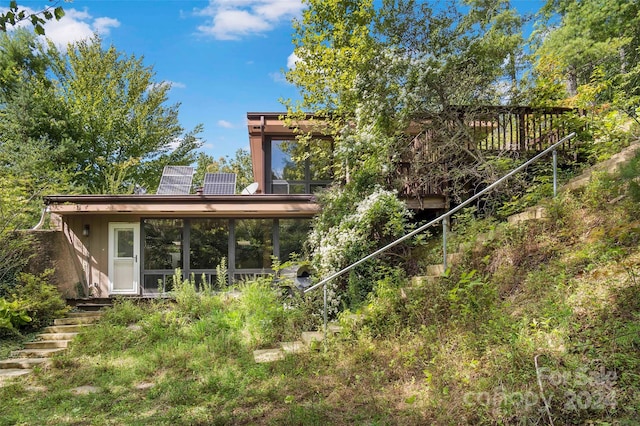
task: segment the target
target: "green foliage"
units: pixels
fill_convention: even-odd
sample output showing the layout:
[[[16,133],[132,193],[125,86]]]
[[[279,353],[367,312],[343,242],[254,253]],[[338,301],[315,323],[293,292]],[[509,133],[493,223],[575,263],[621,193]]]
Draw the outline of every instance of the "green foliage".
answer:
[[[47,7],[42,10],[32,13],[28,13],[27,9],[20,9],[16,0],[9,1],[9,9],[0,13],[0,32],[5,32],[21,22],[26,21],[30,22],[36,34],[41,35],[45,35],[44,24],[48,21],[54,19],[57,21],[61,19],[65,14],[62,6],[58,6],[59,1],[53,2],[53,5]]]
[[[51,268],[39,275],[35,275],[26,273],[19,273],[17,277],[17,284],[12,289],[12,299],[21,301],[27,313],[33,320],[28,324],[32,328],[39,328],[49,324],[54,319],[64,315],[68,309],[65,301],[57,288],[48,282],[53,272]]]
[[[623,183],[628,186],[628,193],[632,200],[637,203],[640,203],[640,150],[628,163],[621,166],[619,173]]]
[[[452,314],[460,321],[464,323],[474,324],[479,324],[482,320],[487,319],[487,313],[491,312],[497,300],[497,292],[494,286],[484,278],[477,275],[477,269],[462,273],[448,293],[448,299],[451,304]]]
[[[323,207],[322,211],[314,220],[313,230],[309,238],[312,263],[319,276],[326,276],[352,264],[377,249],[404,235],[407,231],[410,214],[403,202],[399,201],[394,193],[377,188],[373,193],[362,198],[363,193],[355,190],[352,185],[342,189],[335,189],[322,195],[319,200]],[[331,315],[335,314],[342,302],[351,307],[364,300],[372,288],[372,284],[383,273],[380,268],[384,265],[393,265],[402,258],[394,257],[405,255],[408,249],[409,244],[401,244],[384,255],[352,270],[348,276],[336,279],[330,285],[330,294]]]
[[[238,149],[235,153],[235,157],[231,159],[227,156],[216,159],[212,156],[203,153],[199,153],[196,159],[196,169],[194,175],[194,182],[199,183],[203,182],[205,173],[236,173],[236,190],[239,192],[254,181],[253,170],[250,153],[246,150],[242,149]]]
[[[594,103],[588,106],[611,104],[635,118],[639,98],[638,85],[639,54],[640,38],[637,31],[639,20],[639,7],[637,3],[624,0],[613,0],[604,2],[596,0],[574,1],[557,0],[548,1],[543,11],[536,35],[538,39],[535,51],[537,80],[535,89],[538,98],[553,102],[561,101],[566,98],[565,104],[580,104],[580,98],[586,94]],[[548,22],[548,18],[555,19],[560,16],[560,22],[552,26]]]
[[[0,336],[7,334],[13,334],[18,333],[19,328],[31,322],[33,320],[26,314],[26,309],[25,302],[20,300],[14,300],[10,302],[6,301],[4,298],[0,298]]]
[[[55,192],[132,193],[135,185],[155,189],[164,164],[190,164],[195,158],[194,150],[202,144],[197,136],[201,128],[185,133],[178,121],[178,105],[166,106],[169,85],[155,83],[153,68],[143,64],[142,59],[125,55],[112,46],[104,49],[98,37],[72,45],[61,51],[51,44],[46,49],[31,32],[18,31],[1,35],[0,74],[2,85],[0,100],[4,112],[0,117],[0,130],[7,136],[0,147],[0,157],[7,166],[0,176],[21,191],[21,196],[38,202],[42,194]]]

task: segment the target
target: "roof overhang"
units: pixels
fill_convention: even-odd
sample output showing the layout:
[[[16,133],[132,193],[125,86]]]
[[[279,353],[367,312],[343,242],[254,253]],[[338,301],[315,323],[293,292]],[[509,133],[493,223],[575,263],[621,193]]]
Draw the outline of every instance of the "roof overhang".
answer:
[[[313,195],[201,195],[56,195],[43,197],[51,212],[62,216],[73,215],[125,214],[132,215],[164,217],[216,217],[239,218],[264,218],[268,217],[279,218],[312,217],[321,210]]]

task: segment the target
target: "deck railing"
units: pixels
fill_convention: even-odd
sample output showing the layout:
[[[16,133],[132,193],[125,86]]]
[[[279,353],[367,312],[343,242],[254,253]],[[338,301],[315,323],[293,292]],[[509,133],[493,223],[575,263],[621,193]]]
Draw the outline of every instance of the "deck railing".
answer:
[[[323,309],[324,331],[326,337],[328,320],[327,315],[327,284],[334,279],[344,274],[359,265],[371,259],[376,257],[399,244],[424,231],[434,225],[441,222],[443,223],[443,264],[446,270],[447,264],[446,241],[448,225],[451,216],[468,205],[492,190],[511,177],[548,154],[553,152],[553,165],[554,197],[556,196],[557,190],[557,175],[556,152],[563,144],[568,143],[572,138],[576,136],[576,133],[572,133],[564,137],[521,165],[515,168],[484,189],[462,203],[435,219],[368,255],[323,279],[314,285],[306,289],[304,292],[306,294],[322,287],[323,291],[324,305]]]
[[[416,132],[400,150],[393,180],[401,196],[418,197],[443,194],[446,184],[442,177],[452,165],[447,163],[446,156],[449,151],[463,148],[471,152],[483,151],[483,156],[489,154],[518,156],[523,154],[540,152],[564,138],[576,129],[574,118],[579,111],[568,108],[547,108],[492,106],[480,107],[457,107],[438,114],[425,114],[415,118],[412,127]],[[558,147],[558,151],[568,151],[574,148],[569,139]]]

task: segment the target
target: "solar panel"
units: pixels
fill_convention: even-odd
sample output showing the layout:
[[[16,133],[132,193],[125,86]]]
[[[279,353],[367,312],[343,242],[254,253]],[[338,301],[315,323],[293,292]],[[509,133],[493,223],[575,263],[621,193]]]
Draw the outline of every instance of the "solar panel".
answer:
[[[156,192],[157,195],[186,195],[190,193],[192,184],[193,174],[193,167],[185,166],[165,166],[162,175],[159,186]]]
[[[203,190],[203,194],[208,195],[228,195],[235,194],[236,190],[236,173],[206,173],[204,179]]]

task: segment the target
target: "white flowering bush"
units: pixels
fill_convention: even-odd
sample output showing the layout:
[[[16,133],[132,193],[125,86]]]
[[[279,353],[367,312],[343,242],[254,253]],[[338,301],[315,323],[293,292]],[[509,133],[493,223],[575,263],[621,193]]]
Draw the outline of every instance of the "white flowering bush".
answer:
[[[406,233],[411,214],[403,202],[398,199],[395,193],[376,186],[371,193],[362,198],[351,188],[335,188],[321,196],[320,201],[323,206],[322,212],[315,220],[309,241],[312,262],[320,277],[325,277],[342,269]],[[381,266],[389,264],[388,257],[383,254],[380,258],[371,260],[355,268],[343,277],[336,279],[328,284],[328,301],[330,314],[335,314],[343,304],[350,306],[363,300],[371,290],[374,282],[379,278],[378,272],[382,270]],[[395,252],[406,250],[406,246],[397,248]]]

